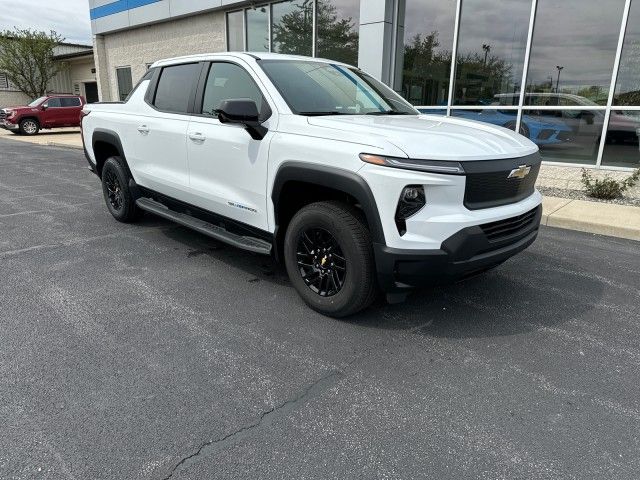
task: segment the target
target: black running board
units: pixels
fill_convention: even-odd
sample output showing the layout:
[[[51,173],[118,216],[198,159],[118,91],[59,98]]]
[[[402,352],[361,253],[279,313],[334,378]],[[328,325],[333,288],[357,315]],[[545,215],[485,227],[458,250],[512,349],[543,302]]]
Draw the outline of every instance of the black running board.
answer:
[[[271,253],[272,245],[268,242],[258,238],[238,235],[230,232],[221,227],[212,224],[186,214],[173,211],[163,204],[149,198],[144,197],[136,199],[136,205],[141,209],[157,215],[194,230],[210,237],[241,249],[261,254],[268,255]]]

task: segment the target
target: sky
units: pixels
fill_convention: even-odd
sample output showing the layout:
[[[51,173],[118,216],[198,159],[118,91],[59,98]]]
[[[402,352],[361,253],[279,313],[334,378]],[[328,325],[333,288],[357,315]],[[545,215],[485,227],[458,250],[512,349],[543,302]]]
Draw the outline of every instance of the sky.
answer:
[[[64,37],[69,43],[92,43],[89,15],[89,0],[0,0],[0,30],[12,29],[13,27],[28,28],[47,31],[54,30]]]

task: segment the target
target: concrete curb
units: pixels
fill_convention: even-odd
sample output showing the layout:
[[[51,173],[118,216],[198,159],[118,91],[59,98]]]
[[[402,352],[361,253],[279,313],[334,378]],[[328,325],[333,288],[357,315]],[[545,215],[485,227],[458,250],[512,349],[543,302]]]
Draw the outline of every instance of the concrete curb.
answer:
[[[543,206],[542,225],[561,228],[640,241],[640,207],[568,199],[553,197],[544,197]]]
[[[66,143],[52,142],[48,142],[47,141],[46,146],[50,146],[62,148],[77,149],[82,150],[83,147],[80,145],[75,145]]]

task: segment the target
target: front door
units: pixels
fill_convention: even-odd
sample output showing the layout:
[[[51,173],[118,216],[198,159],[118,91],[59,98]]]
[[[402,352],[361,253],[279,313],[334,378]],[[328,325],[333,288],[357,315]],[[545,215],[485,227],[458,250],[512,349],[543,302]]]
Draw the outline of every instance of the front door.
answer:
[[[99,101],[97,82],[84,82],[85,94],[85,98],[87,103],[94,103]]]
[[[46,128],[51,128],[60,126],[64,116],[64,110],[63,112],[60,98],[56,97],[53,97],[46,100],[42,106],[42,111],[40,115],[41,127]]]
[[[266,189],[268,150],[271,134],[260,140],[253,140],[242,125],[221,123],[213,112],[224,99],[254,99],[263,120],[270,116],[271,111],[259,87],[246,70],[238,64],[225,62],[213,62],[209,69],[201,105],[196,105],[196,113],[191,119],[187,134],[187,146],[190,176],[190,188],[197,206],[263,230],[268,229],[266,209],[267,202]]]

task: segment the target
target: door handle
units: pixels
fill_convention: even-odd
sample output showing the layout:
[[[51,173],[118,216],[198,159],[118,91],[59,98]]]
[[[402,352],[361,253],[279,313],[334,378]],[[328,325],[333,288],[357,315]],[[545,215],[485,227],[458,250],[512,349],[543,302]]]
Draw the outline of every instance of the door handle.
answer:
[[[141,134],[145,135],[149,133],[149,127],[148,129],[147,125],[140,125],[137,129]]]
[[[191,133],[188,135],[191,140],[195,142],[204,142],[206,138],[203,134],[199,132],[194,132],[196,133]]]

